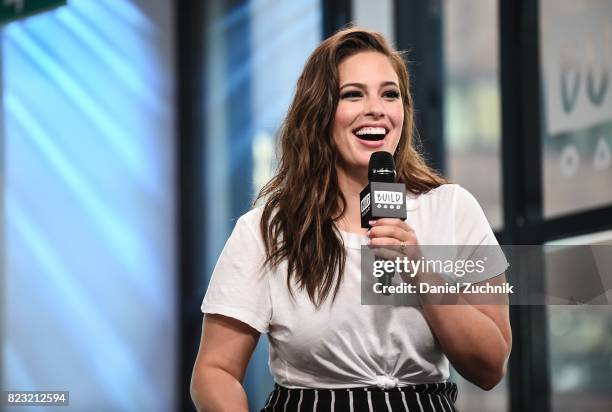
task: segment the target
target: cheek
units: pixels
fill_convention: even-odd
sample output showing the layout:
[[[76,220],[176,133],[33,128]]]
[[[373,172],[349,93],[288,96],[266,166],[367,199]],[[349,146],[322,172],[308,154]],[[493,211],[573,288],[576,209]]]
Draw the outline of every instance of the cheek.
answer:
[[[352,125],[355,118],[355,112],[354,108],[344,105],[340,104],[337,109],[334,117],[333,126],[334,139],[343,139],[350,130]]]
[[[355,116],[358,111],[355,105],[349,105],[343,102],[340,102],[335,113],[334,124],[340,127],[346,127],[354,120]]]
[[[404,117],[404,112],[403,107],[399,107],[390,112],[389,113],[389,117],[393,125],[393,126],[397,131],[398,140],[402,132]]]
[[[396,108],[388,114],[397,132],[395,135],[395,138],[392,144],[393,148],[393,152],[397,148],[402,132],[403,127],[404,113],[403,106],[398,107],[400,108]]]
[[[394,108],[390,111],[389,116],[394,124],[395,127],[401,128],[404,118],[404,109],[402,105],[397,105],[399,106],[392,107]]]

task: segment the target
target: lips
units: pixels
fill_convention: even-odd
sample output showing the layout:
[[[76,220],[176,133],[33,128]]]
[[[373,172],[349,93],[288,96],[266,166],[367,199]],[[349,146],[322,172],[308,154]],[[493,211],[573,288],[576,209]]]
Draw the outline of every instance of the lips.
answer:
[[[354,135],[361,140],[370,141],[380,141],[384,139],[388,131],[386,127],[378,126],[363,126],[353,131]]]

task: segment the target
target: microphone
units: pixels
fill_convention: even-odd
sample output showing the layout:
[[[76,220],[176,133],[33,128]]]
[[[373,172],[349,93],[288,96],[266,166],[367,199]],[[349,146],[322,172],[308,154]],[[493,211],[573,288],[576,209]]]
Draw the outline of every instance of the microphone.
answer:
[[[396,183],[396,174],[394,160],[390,153],[383,151],[373,152],[370,158],[368,170],[368,184],[360,194],[361,228],[371,228],[369,221],[385,217],[405,219],[406,215],[405,185],[402,183]]]
[[[406,219],[405,185],[402,183],[396,183],[396,174],[394,160],[390,153],[382,151],[372,153],[369,161],[368,174],[368,184],[360,194],[361,228],[371,228],[369,221],[385,217]],[[380,279],[383,286],[383,294],[387,296],[390,294],[384,286],[391,286],[395,270],[385,272]],[[383,260],[385,259],[375,258],[377,260]]]

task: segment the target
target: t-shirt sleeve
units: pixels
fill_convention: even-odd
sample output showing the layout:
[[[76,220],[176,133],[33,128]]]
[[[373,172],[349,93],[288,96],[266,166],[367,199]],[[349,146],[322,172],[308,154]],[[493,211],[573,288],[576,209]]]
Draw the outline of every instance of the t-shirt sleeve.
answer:
[[[261,333],[267,333],[272,312],[269,283],[269,272],[261,269],[265,258],[265,250],[257,225],[251,225],[243,215],[237,222],[221,253],[211,276],[210,282],[201,307],[202,313],[219,314],[234,318],[247,324]]]
[[[492,278],[505,272],[509,265],[480,205],[473,195],[463,187],[457,185],[455,196],[455,244],[458,248],[457,253],[457,258],[475,261],[484,259],[484,270],[480,272],[474,272],[469,274],[469,281],[478,282]]]

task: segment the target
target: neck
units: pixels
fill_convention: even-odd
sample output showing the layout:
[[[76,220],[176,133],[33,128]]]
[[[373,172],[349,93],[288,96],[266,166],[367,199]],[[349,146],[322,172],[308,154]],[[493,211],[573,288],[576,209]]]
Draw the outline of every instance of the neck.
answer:
[[[367,173],[367,169],[361,170],[357,173],[347,171],[344,167],[338,166],[337,169],[338,186],[346,201],[345,209],[343,215],[336,219],[337,226],[342,230],[355,233],[365,233],[366,229],[361,228],[360,201],[360,193],[368,183]]]

